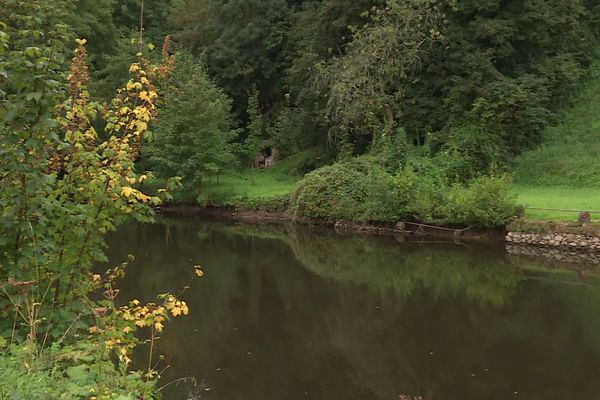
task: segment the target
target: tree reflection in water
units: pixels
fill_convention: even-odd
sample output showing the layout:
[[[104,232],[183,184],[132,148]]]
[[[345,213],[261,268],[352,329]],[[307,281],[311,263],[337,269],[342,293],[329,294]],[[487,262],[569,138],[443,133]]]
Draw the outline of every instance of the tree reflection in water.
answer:
[[[502,247],[398,242],[393,239],[344,236],[300,228],[226,224],[168,219],[161,224],[127,226],[110,239],[110,260],[118,261],[131,252],[138,257],[124,283],[125,297],[145,298],[184,285],[187,271],[196,263],[203,265],[206,275],[187,293],[191,316],[174,322],[159,343],[171,366],[164,374],[163,382],[182,376],[195,376],[202,384],[197,388],[170,386],[166,399],[204,398],[225,399],[398,399],[400,394],[422,395],[424,399],[504,399],[516,396],[529,399],[595,398],[600,388],[594,372],[600,364],[600,320],[596,312],[600,307],[600,290],[594,285],[574,285],[569,273],[537,269],[534,274],[506,256]]]

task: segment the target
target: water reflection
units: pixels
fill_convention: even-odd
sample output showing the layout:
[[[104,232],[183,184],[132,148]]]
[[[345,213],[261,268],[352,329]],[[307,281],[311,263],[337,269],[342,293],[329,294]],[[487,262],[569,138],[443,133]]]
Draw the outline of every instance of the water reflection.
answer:
[[[393,238],[362,238],[301,229],[169,220],[160,225],[128,225],[110,240],[110,259],[119,260],[131,252],[138,257],[124,283],[126,296],[150,299],[156,294],[184,285],[194,263],[203,264],[206,274],[186,295],[192,312],[187,318],[175,320],[160,343],[160,352],[165,354],[171,366],[164,374],[163,383],[182,376],[195,376],[200,386],[169,386],[165,399],[205,398],[210,399],[398,399],[400,394],[422,395],[426,399],[587,399],[599,397],[600,385],[594,374],[600,363],[600,317],[600,290],[593,284],[579,285],[573,273],[526,268],[506,257],[501,246],[465,247],[448,244],[397,243]]]

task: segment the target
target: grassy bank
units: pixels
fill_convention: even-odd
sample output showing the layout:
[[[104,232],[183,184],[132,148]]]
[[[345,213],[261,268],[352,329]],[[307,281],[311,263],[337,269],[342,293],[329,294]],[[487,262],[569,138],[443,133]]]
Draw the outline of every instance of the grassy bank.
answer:
[[[514,190],[518,204],[526,207],[525,214],[525,218],[533,220],[540,220],[558,222],[575,222],[578,216],[578,212],[563,212],[527,209],[528,207],[535,208],[558,209],[585,211],[600,210],[600,189],[588,188],[578,188],[562,186],[539,186],[515,185]],[[592,213],[592,221],[600,222],[600,214],[596,214]]]
[[[526,153],[517,160],[514,170],[514,182],[521,185],[544,186],[566,186],[578,188],[600,188],[600,112],[600,63],[596,63],[589,71],[590,76],[571,106],[564,111],[559,117],[559,124],[545,130],[545,143],[536,149]]]
[[[547,128],[545,134],[545,143],[537,148],[522,155],[516,162],[513,175],[515,184],[514,189],[518,203],[526,207],[576,210],[583,211],[600,210],[600,112],[600,63],[596,63],[589,71],[590,77],[570,106],[559,116],[560,124]],[[559,222],[573,222],[577,220],[577,213],[536,210],[526,210],[526,219]],[[596,216],[600,222],[600,214],[592,215],[592,222]]]
[[[262,200],[268,200],[286,195],[290,193],[294,186],[302,177],[292,171],[288,171],[288,165],[283,165],[276,164],[272,167],[263,169],[250,169],[234,174],[224,176],[217,178],[213,177],[206,182],[197,196],[193,197],[200,202],[207,202],[218,205],[229,205],[242,204],[248,202],[256,202]]]
[[[174,198],[174,203],[199,204],[222,206],[229,206],[252,207],[262,202],[266,202],[285,197],[290,194],[296,183],[302,179],[305,162],[310,162],[315,156],[312,151],[307,151],[280,161],[268,168],[250,168],[218,176],[212,176],[203,180],[202,184],[196,187],[176,192]],[[152,193],[165,186],[165,181],[161,179],[150,179],[144,183],[144,189]]]

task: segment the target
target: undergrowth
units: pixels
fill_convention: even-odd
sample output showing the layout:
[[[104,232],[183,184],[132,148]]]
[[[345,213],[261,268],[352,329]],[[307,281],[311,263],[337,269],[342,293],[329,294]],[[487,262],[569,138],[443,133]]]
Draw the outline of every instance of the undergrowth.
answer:
[[[576,97],[571,107],[565,110],[560,117],[560,124],[547,128],[545,132],[545,143],[534,150],[526,153],[516,160],[514,171],[514,177],[515,183],[523,185],[550,186],[560,185],[565,186],[595,188],[600,188],[600,120],[600,115],[597,111],[600,107],[600,62],[596,62],[589,70],[590,75],[585,86],[582,86],[580,95]]]

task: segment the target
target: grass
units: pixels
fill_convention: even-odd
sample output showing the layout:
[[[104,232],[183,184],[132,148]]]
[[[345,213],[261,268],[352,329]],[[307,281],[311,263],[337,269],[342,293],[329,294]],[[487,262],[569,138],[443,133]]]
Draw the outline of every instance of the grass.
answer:
[[[272,167],[263,169],[251,169],[243,171],[239,173],[223,176],[218,179],[214,177],[205,182],[199,197],[208,199],[213,202],[226,204],[249,200],[260,200],[277,198],[290,193],[297,181],[302,177],[298,175],[290,175],[283,171],[280,166],[276,164]]]
[[[544,144],[536,149],[526,153],[518,159],[514,169],[514,183],[525,185],[547,186],[600,187],[600,62],[596,62],[589,70],[589,75],[572,105],[559,116],[560,122],[557,126],[550,127],[545,131],[546,140]]]
[[[581,211],[600,211],[600,189],[592,188],[579,188],[560,186],[537,186],[515,185],[514,190],[518,204],[526,207],[562,209]],[[578,212],[559,212],[535,210],[531,210],[525,209],[525,218],[533,220],[542,220],[556,222],[577,222]],[[600,213],[591,213],[592,221],[600,222]]]
[[[180,203],[207,203],[217,205],[232,205],[236,206],[255,205],[263,201],[280,199],[291,192],[295,185],[302,177],[301,169],[304,162],[312,160],[315,156],[314,151],[309,150],[277,162],[272,167],[261,169],[255,168],[234,172],[217,177],[215,176],[204,179],[201,187],[178,192],[174,194],[174,201]],[[154,193],[160,188],[165,186],[164,180],[158,179],[152,179],[144,183],[144,189],[149,193]]]
[[[558,125],[547,128],[545,133],[546,139],[545,143],[537,148],[522,155],[517,161],[513,171],[514,189],[518,203],[527,207],[567,209],[581,211],[600,210],[600,61],[589,68],[589,76],[571,105],[559,117],[560,121]],[[578,213],[525,210],[526,219],[556,222],[576,222]],[[592,214],[592,222],[595,218],[600,223],[600,213]]]

